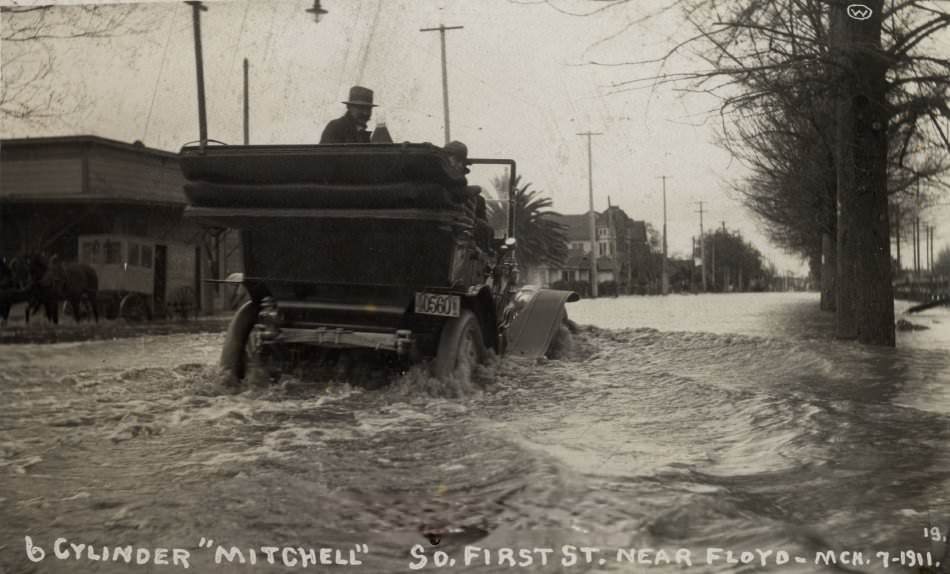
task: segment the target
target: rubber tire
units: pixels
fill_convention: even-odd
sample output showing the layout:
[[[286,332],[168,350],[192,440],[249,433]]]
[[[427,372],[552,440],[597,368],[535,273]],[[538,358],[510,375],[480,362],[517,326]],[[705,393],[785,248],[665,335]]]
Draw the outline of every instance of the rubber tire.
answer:
[[[223,346],[219,364],[224,370],[229,371],[240,381],[244,379],[247,365],[246,346],[259,314],[259,306],[253,301],[248,301],[237,310],[229,325],[227,335]]]
[[[486,356],[486,349],[477,317],[470,310],[462,310],[458,318],[449,319],[443,327],[435,359],[432,364],[432,373],[436,378],[443,379],[456,372],[459,365],[459,359],[464,354],[469,354],[469,364],[485,362]]]

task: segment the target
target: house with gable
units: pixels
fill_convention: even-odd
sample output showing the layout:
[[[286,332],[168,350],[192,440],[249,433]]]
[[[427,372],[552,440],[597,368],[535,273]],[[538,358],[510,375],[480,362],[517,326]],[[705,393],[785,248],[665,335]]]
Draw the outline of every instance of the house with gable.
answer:
[[[540,265],[531,267],[526,270],[525,282],[545,287],[560,286],[585,291],[584,295],[588,295],[591,275],[591,253],[596,257],[597,279],[603,293],[630,293],[637,279],[636,254],[645,248],[647,241],[646,222],[633,220],[619,206],[611,206],[603,212],[595,212],[596,230],[596,243],[592,246],[590,230],[590,213],[551,215],[552,219],[564,225],[568,248],[567,258],[559,265]]]

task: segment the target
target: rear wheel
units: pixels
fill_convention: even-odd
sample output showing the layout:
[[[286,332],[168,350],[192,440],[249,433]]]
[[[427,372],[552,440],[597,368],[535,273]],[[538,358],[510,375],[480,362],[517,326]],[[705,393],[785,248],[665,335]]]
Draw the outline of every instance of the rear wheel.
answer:
[[[434,375],[438,378],[443,379],[455,374],[470,377],[475,366],[485,361],[486,350],[477,318],[470,310],[462,310],[459,317],[448,320],[443,328],[432,370]]]

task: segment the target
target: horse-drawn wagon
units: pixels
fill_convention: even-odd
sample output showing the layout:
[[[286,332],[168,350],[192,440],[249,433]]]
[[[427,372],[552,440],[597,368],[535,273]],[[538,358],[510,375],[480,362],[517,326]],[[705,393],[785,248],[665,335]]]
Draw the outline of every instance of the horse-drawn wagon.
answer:
[[[98,305],[104,316],[111,318],[121,317],[130,320],[150,320],[157,317],[178,316],[185,317],[196,314],[198,307],[195,285],[197,269],[195,247],[172,241],[158,241],[152,238],[115,234],[83,235],[78,238],[80,262],[91,266],[98,276]]]
[[[536,357],[547,351],[566,316],[563,304],[578,297],[570,292],[519,288],[511,214],[498,235],[487,220],[480,187],[468,185],[465,172],[444,149],[432,145],[407,143],[292,146],[185,146],[180,156],[189,204],[185,214],[211,226],[240,229],[244,268],[243,284],[251,298],[233,318],[221,357],[222,366],[242,379],[250,362],[264,366],[273,376],[308,354],[335,354],[340,349],[372,349],[411,363],[428,360],[439,378],[470,368],[487,357],[487,349]],[[469,159],[468,164],[505,164],[514,181],[514,161]]]

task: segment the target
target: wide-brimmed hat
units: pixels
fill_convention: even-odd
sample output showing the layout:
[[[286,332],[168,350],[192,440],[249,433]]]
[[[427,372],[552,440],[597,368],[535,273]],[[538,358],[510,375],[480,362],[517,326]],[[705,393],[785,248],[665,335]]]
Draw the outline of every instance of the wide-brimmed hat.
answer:
[[[372,107],[378,107],[373,102],[373,90],[359,86],[352,86],[349,91],[349,95],[348,100],[341,102],[348,105],[356,105]]]

